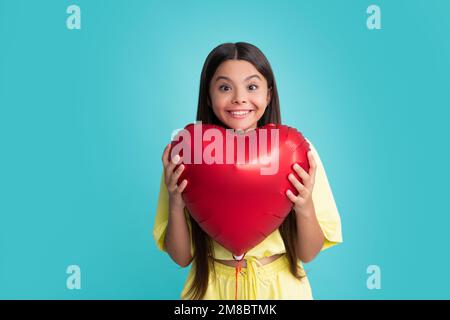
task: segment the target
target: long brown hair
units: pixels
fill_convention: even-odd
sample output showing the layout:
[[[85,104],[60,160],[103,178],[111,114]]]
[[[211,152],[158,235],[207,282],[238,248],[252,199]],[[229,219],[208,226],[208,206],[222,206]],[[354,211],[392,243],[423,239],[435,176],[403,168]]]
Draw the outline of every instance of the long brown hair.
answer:
[[[271,96],[271,100],[264,113],[257,123],[258,127],[263,126],[268,123],[281,124],[281,119],[278,94],[275,79],[270,65],[264,54],[255,46],[251,44],[243,42],[225,43],[220,45],[213,49],[207,57],[202,70],[200,84],[198,106],[196,120],[206,124],[214,124],[224,126],[214,113],[210,105],[209,92],[209,85],[216,70],[223,61],[230,60],[245,60],[253,64],[256,69],[264,76],[268,84],[268,88],[272,90]],[[192,239],[194,246],[194,256],[193,258],[194,278],[191,285],[185,296],[190,296],[194,299],[202,299],[206,292],[209,279],[210,269],[213,265],[209,256],[213,255],[213,247],[211,239],[200,227],[194,219],[190,219],[192,230]],[[292,211],[280,226],[279,230],[284,243],[291,272],[296,278],[301,279],[297,263],[296,250],[297,232],[295,215]]]

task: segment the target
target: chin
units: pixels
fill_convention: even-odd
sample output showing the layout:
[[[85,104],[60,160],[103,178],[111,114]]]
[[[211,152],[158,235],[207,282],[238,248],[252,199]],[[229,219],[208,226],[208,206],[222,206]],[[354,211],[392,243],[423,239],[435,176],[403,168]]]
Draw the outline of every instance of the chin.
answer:
[[[236,130],[246,130],[253,126],[254,125],[254,121],[248,121],[253,119],[247,119],[243,121],[241,120],[231,120],[227,118],[226,121],[222,120],[222,123],[226,125],[229,128]]]
[[[247,130],[250,126],[251,128],[251,124],[240,124],[232,123],[228,123],[227,125],[228,127],[233,129],[236,130]]]

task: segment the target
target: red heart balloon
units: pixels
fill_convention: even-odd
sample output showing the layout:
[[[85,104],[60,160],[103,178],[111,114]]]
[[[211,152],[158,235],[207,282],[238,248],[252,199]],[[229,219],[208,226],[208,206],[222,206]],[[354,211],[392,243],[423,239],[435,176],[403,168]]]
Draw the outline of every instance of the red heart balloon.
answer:
[[[208,235],[236,256],[240,256],[258,244],[279,227],[294,206],[285,193],[288,188],[296,195],[299,195],[288,179],[288,175],[292,172],[301,183],[301,180],[292,168],[296,162],[308,172],[309,168],[307,156],[309,145],[301,133],[294,128],[277,124],[269,124],[245,133],[214,125],[201,123],[189,124],[174,137],[169,158],[179,154],[185,167],[177,183],[181,183],[186,178],[188,182],[182,196],[191,215]]]

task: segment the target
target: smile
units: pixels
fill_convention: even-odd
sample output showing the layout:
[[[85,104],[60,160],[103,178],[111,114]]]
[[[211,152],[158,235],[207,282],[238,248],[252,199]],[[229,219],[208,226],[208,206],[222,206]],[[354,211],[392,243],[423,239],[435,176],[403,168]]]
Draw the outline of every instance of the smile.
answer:
[[[240,119],[244,118],[250,114],[254,110],[241,110],[237,111],[227,111],[232,117],[236,119]]]

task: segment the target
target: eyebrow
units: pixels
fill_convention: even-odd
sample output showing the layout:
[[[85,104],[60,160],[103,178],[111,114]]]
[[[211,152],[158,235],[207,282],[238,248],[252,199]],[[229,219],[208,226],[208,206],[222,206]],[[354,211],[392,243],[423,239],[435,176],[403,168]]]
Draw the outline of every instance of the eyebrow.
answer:
[[[229,80],[227,81],[232,81],[231,79],[225,76],[219,76],[216,78],[216,82],[220,80],[220,79]],[[257,74],[253,74],[255,75],[252,75],[244,79],[244,81],[246,81],[254,77],[258,78],[260,81],[261,79]]]

